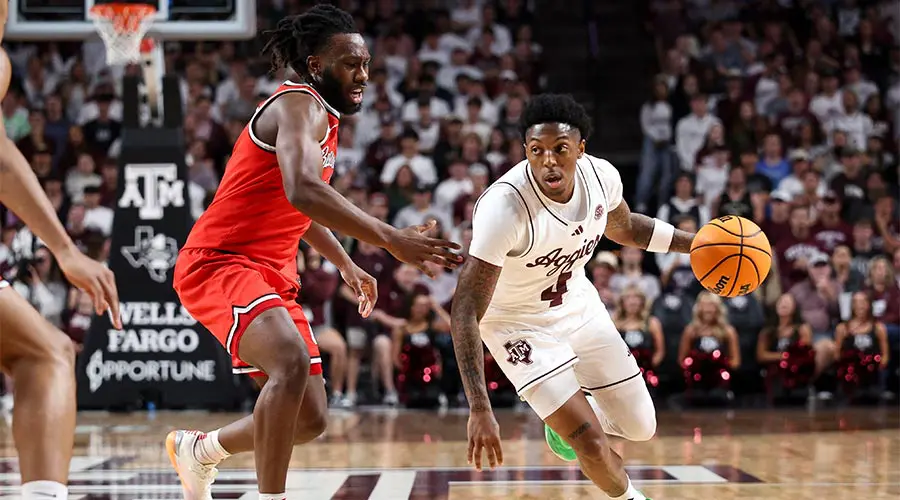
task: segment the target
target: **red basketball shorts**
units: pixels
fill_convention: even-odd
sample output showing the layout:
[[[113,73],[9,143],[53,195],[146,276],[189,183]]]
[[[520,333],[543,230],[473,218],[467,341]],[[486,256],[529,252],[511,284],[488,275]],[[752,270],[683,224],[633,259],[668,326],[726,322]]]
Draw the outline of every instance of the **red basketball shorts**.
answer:
[[[271,267],[254,262],[244,256],[203,249],[189,249],[180,252],[175,268],[174,285],[182,304],[193,317],[207,328],[222,344],[231,356],[234,373],[242,373],[254,376],[263,376],[264,372],[241,359],[239,351],[240,341],[246,329],[255,318],[264,311],[277,307],[286,308],[295,324],[302,340],[306,344],[311,362],[310,375],[318,375],[322,373],[320,352],[302,307],[295,302],[296,288],[286,277]]]

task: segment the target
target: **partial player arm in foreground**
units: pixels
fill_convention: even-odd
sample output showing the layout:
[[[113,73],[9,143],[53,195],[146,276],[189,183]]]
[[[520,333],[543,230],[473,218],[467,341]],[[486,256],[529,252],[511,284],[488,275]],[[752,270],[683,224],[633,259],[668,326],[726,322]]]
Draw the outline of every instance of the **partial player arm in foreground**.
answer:
[[[476,469],[480,470],[482,462],[482,448],[486,449],[491,469],[503,461],[499,438],[499,427],[494,418],[486,386],[484,372],[484,356],[479,324],[490,302],[502,268],[470,256],[463,267],[453,302],[451,313],[451,333],[458,365],[465,392],[470,406],[470,417],[468,426],[469,442],[467,458],[470,464],[474,461]]]
[[[313,104],[310,96],[298,93],[288,93],[269,105],[278,127],[274,133],[278,162],[281,168],[286,196],[294,206],[315,221],[325,226],[386,249],[400,260],[415,265],[428,274],[433,274],[424,267],[424,261],[431,261],[447,267],[456,267],[461,259],[454,251],[461,247],[453,242],[423,236],[426,226],[397,230],[362,211],[321,180],[322,158],[321,148],[316,139],[327,133],[327,121],[324,110],[320,106]]]
[[[114,275],[101,264],[90,259],[80,252],[63,227],[52,205],[42,189],[38,180],[24,157],[12,141],[8,139],[1,123],[0,126],[0,197],[0,201],[22,219],[34,234],[44,242],[56,258],[61,268],[73,285],[88,292],[93,299],[96,312],[101,315],[110,309],[114,326],[120,328],[118,297]]]
[[[695,235],[675,228],[669,223],[637,213],[632,213],[627,203],[623,200],[609,215],[605,235],[610,239],[624,246],[630,246],[660,253],[674,252],[681,253],[689,253],[691,244]]]

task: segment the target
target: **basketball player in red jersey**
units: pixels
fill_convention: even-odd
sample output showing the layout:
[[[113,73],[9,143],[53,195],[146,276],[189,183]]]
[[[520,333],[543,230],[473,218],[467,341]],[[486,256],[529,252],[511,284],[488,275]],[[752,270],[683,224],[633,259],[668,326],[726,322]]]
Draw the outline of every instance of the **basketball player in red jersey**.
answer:
[[[47,321],[5,281],[0,278],[0,368],[15,380],[13,423],[13,436],[18,456],[22,484],[21,497],[25,500],[66,500],[69,465],[73,450],[76,407],[73,348],[70,340]],[[3,123],[0,119],[0,202],[18,215],[53,254],[70,282],[90,294],[98,315],[110,309],[116,327],[120,328],[118,299],[114,276],[107,268],[83,255],[68,236],[27,161],[7,135]],[[11,66],[5,51],[0,48],[0,99],[6,96],[11,77]],[[0,42],[3,37],[8,8],[7,0],[0,0]]]
[[[360,314],[368,316],[377,298],[375,280],[355,266],[328,228],[385,248],[401,261],[410,263],[430,274],[424,263],[430,261],[454,268],[459,262],[458,245],[422,235],[434,224],[398,230],[360,211],[328,185],[333,171],[340,115],[358,112],[368,78],[369,52],[350,15],[329,5],[318,5],[302,15],[282,19],[265,49],[272,52],[275,67],[288,67],[299,75],[300,83],[286,82],[261,104],[238,140],[215,199],[194,227],[175,267],[175,287],[186,309],[219,339],[232,357],[234,372],[251,374],[262,387],[253,415],[211,433],[176,431],[169,434],[166,443],[173,465],[179,474],[186,500],[211,500],[210,488],[219,462],[234,453],[254,450],[260,500],[284,499],[286,477],[293,446],[313,439],[324,431],[327,405],[318,348],[302,309],[294,300],[298,291],[296,254],[301,237],[341,270],[342,278],[358,293]]]

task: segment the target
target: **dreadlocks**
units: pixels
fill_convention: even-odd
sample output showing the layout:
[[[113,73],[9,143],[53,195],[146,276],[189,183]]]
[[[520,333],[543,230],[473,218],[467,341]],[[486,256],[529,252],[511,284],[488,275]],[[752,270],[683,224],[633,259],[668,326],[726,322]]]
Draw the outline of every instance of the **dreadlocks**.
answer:
[[[280,21],[275,29],[266,33],[271,37],[263,48],[264,53],[271,51],[273,71],[285,67],[292,69],[304,80],[308,80],[307,58],[320,52],[327,44],[332,35],[357,32],[352,16],[346,12],[331,5],[324,4],[315,6],[303,14],[286,17]]]

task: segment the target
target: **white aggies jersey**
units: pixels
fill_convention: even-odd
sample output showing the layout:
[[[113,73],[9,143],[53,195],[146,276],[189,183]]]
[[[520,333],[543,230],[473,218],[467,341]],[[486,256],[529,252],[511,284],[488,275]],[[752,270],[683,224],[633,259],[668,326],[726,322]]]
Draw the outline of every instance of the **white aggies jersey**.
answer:
[[[559,204],[549,199],[542,193],[527,161],[521,162],[490,186],[477,202],[473,216],[473,235],[469,255],[503,268],[490,304],[482,322],[524,320],[529,317],[540,316],[541,322],[563,320],[574,309],[602,314],[606,312],[597,292],[585,274],[584,266],[591,258],[606,228],[609,212],[621,204],[623,188],[619,172],[607,161],[586,154],[577,161],[575,194],[567,204]]]

